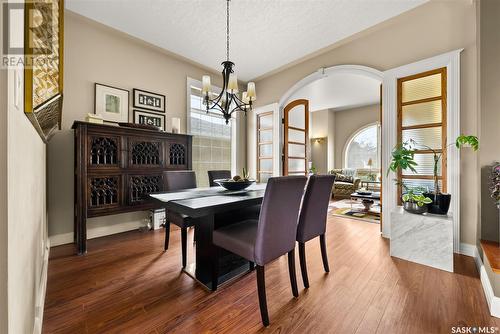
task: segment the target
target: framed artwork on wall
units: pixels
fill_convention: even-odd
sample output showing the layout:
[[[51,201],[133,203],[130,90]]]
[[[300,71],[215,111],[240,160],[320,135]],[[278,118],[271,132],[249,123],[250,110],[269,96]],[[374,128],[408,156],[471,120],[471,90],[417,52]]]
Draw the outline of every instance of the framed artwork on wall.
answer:
[[[165,109],[166,97],[163,95],[142,90],[137,89],[133,89],[133,104],[134,108],[137,108],[149,110],[157,112],[165,113]]]
[[[64,8],[64,0],[54,0],[52,1],[27,1],[23,3],[8,4],[18,9],[24,8],[24,64],[28,64],[24,68],[24,112],[42,139],[46,144],[56,131],[61,129],[62,114],[63,92]],[[6,23],[8,25],[9,17],[7,11],[3,15],[7,18]],[[20,86],[21,79],[17,77],[16,81]],[[14,104],[19,105],[19,95]]]
[[[151,125],[155,126],[162,130],[163,132],[165,129],[165,115],[158,114],[140,110],[134,110],[134,123],[138,124]]]
[[[95,106],[94,113],[102,115],[103,119],[108,122],[128,122],[129,106],[129,91],[111,86],[95,83]]]

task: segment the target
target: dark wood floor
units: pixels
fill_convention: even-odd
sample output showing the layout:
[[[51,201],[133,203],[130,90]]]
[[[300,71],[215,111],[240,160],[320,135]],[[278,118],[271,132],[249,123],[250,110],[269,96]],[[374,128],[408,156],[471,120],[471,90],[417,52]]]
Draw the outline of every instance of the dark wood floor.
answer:
[[[172,231],[170,251],[163,253],[163,231],[142,233],[132,232],[91,240],[87,256],[74,256],[70,245],[52,248],[49,264],[48,289],[46,298],[43,329],[43,333],[164,333],[168,332],[191,333],[248,333],[264,331],[276,333],[450,333],[452,326],[500,326],[500,320],[490,317],[473,259],[463,256],[455,256],[455,273],[449,273],[389,257],[389,243],[379,236],[379,225],[343,218],[331,217],[328,224],[327,239],[331,273],[327,275],[323,272],[318,239],[307,244],[310,288],[304,291],[298,269],[299,299],[293,299],[290,287],[285,256],[266,267],[266,280],[271,326],[266,329],[261,325],[254,273],[248,275],[212,294],[199,286],[191,278],[181,272],[180,234],[178,230]]]

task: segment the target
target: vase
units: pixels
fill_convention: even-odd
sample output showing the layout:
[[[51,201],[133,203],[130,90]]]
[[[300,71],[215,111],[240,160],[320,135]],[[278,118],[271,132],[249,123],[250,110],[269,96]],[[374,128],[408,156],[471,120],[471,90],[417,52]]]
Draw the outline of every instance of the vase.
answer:
[[[426,213],[428,209],[425,205],[421,206],[418,206],[418,204],[413,202],[403,202],[403,207],[405,211],[415,214],[421,214]]]
[[[428,213],[442,215],[446,215],[448,212],[450,206],[451,200],[451,194],[447,194],[439,193],[435,199],[435,193],[424,193],[424,196],[429,197],[433,202],[429,204],[427,204],[428,212]]]

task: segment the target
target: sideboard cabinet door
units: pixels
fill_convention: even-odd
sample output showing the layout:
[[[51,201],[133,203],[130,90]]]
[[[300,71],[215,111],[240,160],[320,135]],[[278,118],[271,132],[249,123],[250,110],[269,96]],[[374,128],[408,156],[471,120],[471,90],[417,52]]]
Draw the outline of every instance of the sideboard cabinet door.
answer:
[[[129,167],[131,168],[164,167],[164,142],[160,139],[154,140],[150,139],[129,137],[128,140],[128,147]]]
[[[189,147],[186,142],[180,141],[172,142],[168,142],[167,157],[167,167],[170,169],[190,169],[189,164],[190,166],[190,158],[191,154],[189,151]]]

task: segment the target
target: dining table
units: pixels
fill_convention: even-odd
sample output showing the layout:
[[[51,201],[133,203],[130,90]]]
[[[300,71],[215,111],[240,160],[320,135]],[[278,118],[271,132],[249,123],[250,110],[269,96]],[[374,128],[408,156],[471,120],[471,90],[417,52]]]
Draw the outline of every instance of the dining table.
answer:
[[[212,290],[212,273],[216,253],[218,257],[218,278],[219,286],[226,284],[252,270],[252,264],[237,255],[216,247],[213,243],[213,231],[218,228],[241,221],[246,219],[244,213],[251,209],[259,208],[264,196],[266,184],[253,184],[244,190],[231,191],[219,186],[215,187],[203,187],[157,193],[153,193],[149,195],[162,207],[168,212],[171,211],[188,216],[193,220],[195,239],[195,261],[190,263],[182,270],[187,274],[208,289]]]

